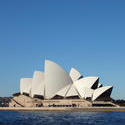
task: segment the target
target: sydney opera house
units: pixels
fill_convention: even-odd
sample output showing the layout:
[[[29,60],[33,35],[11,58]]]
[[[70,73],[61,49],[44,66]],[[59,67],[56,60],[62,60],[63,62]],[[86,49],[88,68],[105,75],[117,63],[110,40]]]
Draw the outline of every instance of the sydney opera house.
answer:
[[[44,68],[44,72],[40,71],[35,71],[32,78],[21,78],[20,81],[20,94],[17,96],[15,93],[15,100],[13,97],[13,106],[17,105],[18,103],[18,107],[20,105],[24,106],[24,101],[21,102],[21,98],[23,97],[30,99],[31,102],[36,99],[38,100],[36,105],[38,105],[38,101],[41,106],[45,105],[46,106],[55,106],[55,105],[59,106],[63,105],[62,106],[68,105],[66,106],[71,106],[74,104],[75,106],[82,105],[81,103],[87,104],[88,105],[95,101],[102,101],[104,102],[109,101],[111,100],[110,96],[112,91],[113,86],[103,86],[99,81],[99,77],[95,77],[91,76],[87,77],[84,77],[80,72],[73,68],[71,68],[70,73],[68,73],[59,65],[49,60],[45,60]],[[23,96],[20,98],[19,100],[19,96]]]

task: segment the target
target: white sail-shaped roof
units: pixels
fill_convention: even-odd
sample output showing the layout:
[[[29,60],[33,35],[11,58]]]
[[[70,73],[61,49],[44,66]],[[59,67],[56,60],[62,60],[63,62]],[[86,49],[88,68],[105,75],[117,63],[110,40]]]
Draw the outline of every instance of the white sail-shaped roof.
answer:
[[[81,73],[76,70],[77,69],[71,68],[70,73],[70,77],[71,77],[73,81],[75,81],[82,77],[84,77],[80,74]]]
[[[110,96],[112,90],[112,86],[109,86],[103,87],[101,83],[99,83],[99,77],[83,77],[76,69],[72,68],[69,74],[60,66],[57,64],[51,61],[47,60],[45,60],[45,65],[44,69],[45,69],[44,73],[40,71],[35,71],[33,77],[34,78],[21,78],[20,83],[20,93],[23,94],[29,94],[29,96],[34,97],[38,97],[38,98],[42,96],[45,98],[43,99],[61,99],[62,97],[67,98],[75,98],[78,96],[81,98],[87,99],[88,98],[93,100],[91,101],[100,101],[102,100],[107,101],[111,99]]]
[[[56,95],[58,95],[64,97],[65,97],[65,96],[69,89],[71,85],[72,84],[70,84],[66,86],[57,92]]]
[[[55,63],[51,61],[47,60],[45,60],[45,98],[48,99],[52,98],[57,92],[67,85],[72,83],[72,80],[68,74],[62,67]]]
[[[83,88],[80,94],[82,98],[86,98],[85,99],[90,97],[91,98],[92,98],[94,91],[93,89],[87,88]]]
[[[86,88],[84,87],[88,88],[91,88],[96,82],[99,78],[97,77],[85,77],[81,79],[74,82],[74,85],[78,88]],[[98,85],[98,84],[97,83],[97,85]]]
[[[33,76],[32,83],[31,92],[31,96],[34,97],[34,95],[39,95],[44,96],[44,73],[39,71],[35,71]]]
[[[67,91],[66,97],[77,96],[79,96],[77,91],[76,90],[74,85],[72,85],[68,92]]]
[[[93,90],[92,87],[95,86],[99,85],[97,83],[96,83],[98,79],[100,78],[97,77],[85,77],[81,79],[74,82],[74,84],[78,92],[82,98],[91,97],[89,96],[93,94]],[[94,85],[96,84],[97,84],[98,85]]]
[[[114,87],[111,86],[107,86],[99,88],[95,90],[94,91],[92,101],[96,100],[100,95],[112,88]]]
[[[25,93],[30,94],[32,81],[32,78],[21,78],[20,81],[20,92],[21,94]]]

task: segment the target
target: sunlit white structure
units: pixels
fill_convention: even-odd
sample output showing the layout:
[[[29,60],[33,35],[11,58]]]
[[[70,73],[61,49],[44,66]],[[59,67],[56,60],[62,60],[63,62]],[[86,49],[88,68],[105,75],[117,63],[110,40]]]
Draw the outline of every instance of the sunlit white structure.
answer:
[[[56,93],[64,87],[68,85],[68,84],[72,84],[72,80],[71,78],[65,70],[57,64],[51,61],[47,60],[45,62],[45,98],[50,99],[55,96]]]
[[[70,73],[71,74],[69,74],[72,80],[74,81],[78,80],[83,77],[80,73],[80,71],[79,73],[76,69],[72,68],[71,67]]]
[[[71,70],[69,74],[60,66],[54,62],[53,62],[49,60],[45,60],[44,72],[39,71],[35,71],[33,75],[33,78],[21,78],[20,83],[20,93],[22,94],[26,94],[32,97],[33,98],[38,97],[42,99],[69,99],[67,98],[76,99],[90,99],[91,101],[100,100],[110,100],[110,96],[112,91],[113,86],[109,86],[103,87],[104,86],[100,83],[99,82],[99,77],[83,77],[80,72],[73,68],[71,68]]]
[[[108,94],[109,95],[110,95],[112,91],[113,86],[112,88],[112,86],[108,86],[104,87],[101,87],[95,90],[93,94],[92,101],[100,99],[99,100],[107,99],[106,100],[110,99],[109,98]]]
[[[30,92],[31,96],[31,97],[40,96],[44,96],[44,73],[39,71],[35,71],[33,76],[31,88],[31,94]]]
[[[20,93],[23,94],[24,93],[29,94],[31,91],[32,82],[32,78],[21,78],[20,81]]]

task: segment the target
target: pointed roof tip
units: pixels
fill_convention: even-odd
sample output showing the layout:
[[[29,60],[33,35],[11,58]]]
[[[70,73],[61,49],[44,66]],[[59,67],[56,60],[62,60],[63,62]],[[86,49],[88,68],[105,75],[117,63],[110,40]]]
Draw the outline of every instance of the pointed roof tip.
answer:
[[[78,70],[73,67],[72,67],[70,71],[71,73],[72,70],[76,72],[79,72],[81,74]]]
[[[73,81],[74,81],[78,80],[80,77],[84,77],[83,76],[79,71],[72,67],[69,74]]]
[[[54,65],[59,67],[67,73],[68,76],[69,74],[68,73],[64,67],[63,67],[59,64],[53,61],[46,59],[45,61],[45,65],[48,64]],[[44,67],[45,67],[45,66],[44,65]],[[70,77],[71,76],[69,76],[69,77]]]
[[[48,59],[45,59],[45,62],[50,62],[55,63],[55,62]]]

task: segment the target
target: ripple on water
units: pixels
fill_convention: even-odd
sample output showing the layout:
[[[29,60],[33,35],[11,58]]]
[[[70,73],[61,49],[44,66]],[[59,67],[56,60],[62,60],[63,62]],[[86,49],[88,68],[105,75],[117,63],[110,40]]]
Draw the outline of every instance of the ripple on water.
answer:
[[[44,112],[22,112],[4,111],[0,111],[0,125],[53,125],[51,124],[58,125],[76,125],[74,124],[82,125],[112,125],[125,125],[125,112]]]

